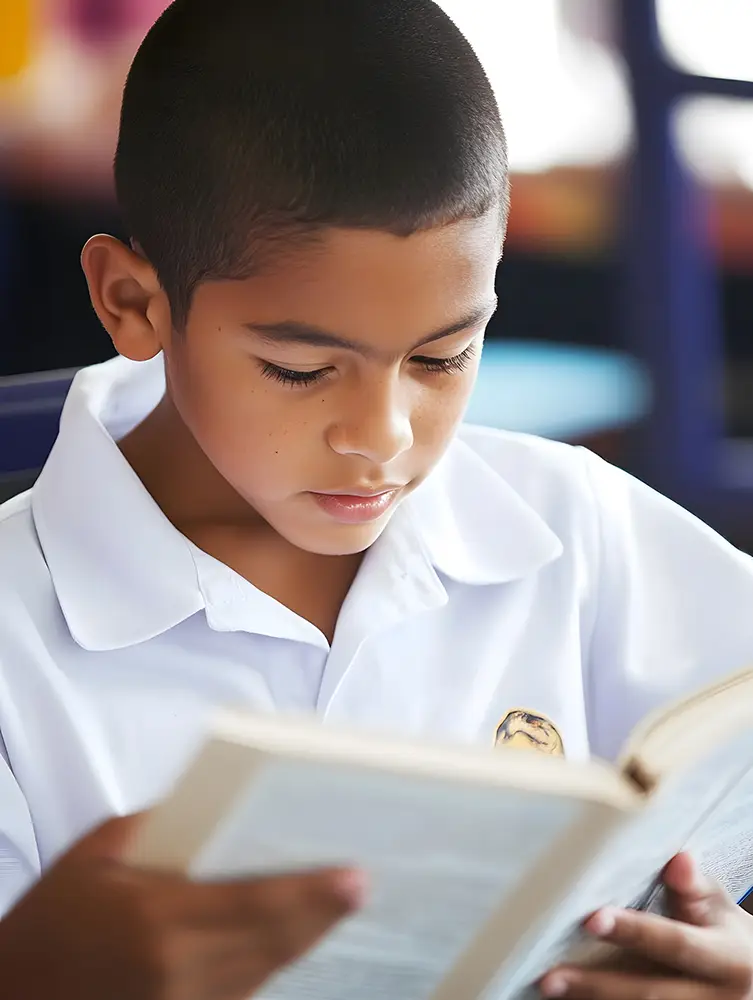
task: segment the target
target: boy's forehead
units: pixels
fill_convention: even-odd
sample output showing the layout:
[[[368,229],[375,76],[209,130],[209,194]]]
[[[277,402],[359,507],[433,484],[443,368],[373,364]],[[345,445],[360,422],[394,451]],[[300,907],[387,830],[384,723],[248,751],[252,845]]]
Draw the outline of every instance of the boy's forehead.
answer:
[[[489,304],[494,298],[494,279],[502,245],[497,215],[425,230],[405,237],[374,230],[327,229],[317,241],[283,253],[260,273],[242,281],[206,283],[197,289],[194,305],[197,312],[221,315],[219,323],[270,324],[282,321],[297,321],[368,338],[370,334],[382,334],[386,327],[413,336],[438,329]]]

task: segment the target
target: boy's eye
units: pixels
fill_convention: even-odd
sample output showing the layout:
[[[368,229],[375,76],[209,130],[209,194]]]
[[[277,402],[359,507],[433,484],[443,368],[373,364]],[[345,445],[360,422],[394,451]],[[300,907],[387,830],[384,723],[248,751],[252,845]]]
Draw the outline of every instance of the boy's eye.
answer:
[[[307,387],[326,379],[332,369],[326,368],[310,371],[300,371],[288,369],[266,362],[262,364],[261,370],[264,377],[292,387]],[[449,358],[435,358],[416,356],[411,359],[413,363],[417,364],[428,372],[452,374],[465,371],[475,354],[475,344],[471,343],[464,351],[457,355]]]
[[[292,387],[305,387],[320,381],[326,377],[330,370],[326,368],[312,371],[297,371],[280,367],[267,362],[262,365],[262,373],[265,377]]]
[[[471,343],[464,351],[457,355],[449,358],[433,358],[416,356],[412,358],[413,362],[418,364],[429,372],[453,374],[465,371],[475,355],[475,351],[476,347],[475,343]]]

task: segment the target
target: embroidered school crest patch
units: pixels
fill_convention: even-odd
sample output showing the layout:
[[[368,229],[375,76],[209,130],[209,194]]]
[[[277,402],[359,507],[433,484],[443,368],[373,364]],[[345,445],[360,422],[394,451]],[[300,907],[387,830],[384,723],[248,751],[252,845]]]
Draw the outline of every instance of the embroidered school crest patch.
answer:
[[[545,716],[533,713],[523,709],[516,709],[509,711],[497,728],[495,738],[495,746],[503,746],[542,753],[554,756],[564,756],[564,746],[562,738],[557,728],[552,721]]]

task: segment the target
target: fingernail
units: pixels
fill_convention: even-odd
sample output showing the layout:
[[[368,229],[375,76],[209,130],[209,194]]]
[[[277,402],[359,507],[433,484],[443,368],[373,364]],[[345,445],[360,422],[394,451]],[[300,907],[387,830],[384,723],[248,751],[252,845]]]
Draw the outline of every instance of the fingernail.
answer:
[[[546,978],[542,983],[540,987],[541,995],[546,998],[552,998],[563,997],[567,995],[570,984],[567,978],[562,974],[555,974]]]
[[[367,892],[367,879],[364,873],[358,870],[351,870],[339,873],[336,877],[334,887],[339,896],[354,909],[362,906]]]
[[[594,914],[586,923],[586,928],[588,932],[598,937],[604,937],[608,936],[614,932],[616,925],[616,917],[614,911],[607,909],[603,909]]]

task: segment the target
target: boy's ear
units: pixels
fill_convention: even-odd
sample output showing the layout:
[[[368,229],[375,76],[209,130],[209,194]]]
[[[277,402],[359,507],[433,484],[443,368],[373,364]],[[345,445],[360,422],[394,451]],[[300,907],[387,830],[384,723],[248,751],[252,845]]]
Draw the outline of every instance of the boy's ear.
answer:
[[[92,304],[101,322],[109,334],[118,353],[134,361],[145,361],[157,355],[169,341],[171,330],[171,317],[168,299],[158,280],[155,270],[147,260],[115,238],[105,235],[97,235],[88,240],[82,252],[81,262],[87,281]]]

